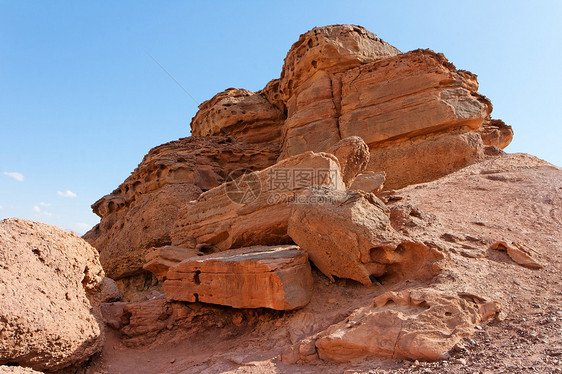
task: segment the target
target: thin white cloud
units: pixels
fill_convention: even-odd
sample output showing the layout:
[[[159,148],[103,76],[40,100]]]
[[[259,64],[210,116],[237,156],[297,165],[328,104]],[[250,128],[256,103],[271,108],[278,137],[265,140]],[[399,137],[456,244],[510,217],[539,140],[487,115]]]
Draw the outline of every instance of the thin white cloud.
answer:
[[[41,215],[49,217],[53,216],[52,215],[52,213],[45,211],[41,209],[41,206],[44,206],[45,203],[40,203],[37,205],[33,206],[33,211],[36,213],[35,216],[39,216]],[[48,206],[51,204],[49,204],[45,206]]]
[[[77,194],[69,190],[65,190],[67,191],[57,191],[57,194],[62,197],[74,198],[77,197]]]
[[[4,208],[2,207],[4,206],[0,205],[0,210]]]
[[[47,207],[51,206],[51,203],[40,202],[39,205],[43,207]]]
[[[8,172],[4,171],[3,174],[12,178],[17,181],[22,182],[24,181],[24,175],[18,172]]]

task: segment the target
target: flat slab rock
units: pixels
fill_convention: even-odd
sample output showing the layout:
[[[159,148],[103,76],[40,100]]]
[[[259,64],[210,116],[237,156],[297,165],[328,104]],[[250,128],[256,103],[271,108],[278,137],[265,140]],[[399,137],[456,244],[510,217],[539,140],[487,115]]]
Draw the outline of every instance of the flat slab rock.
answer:
[[[309,302],[312,294],[313,282],[307,254],[296,245],[282,245],[278,246],[264,246],[243,248],[220,253],[187,259],[170,269],[167,274],[167,280],[162,284],[167,300],[210,303],[231,306],[237,308],[269,308],[279,310],[291,310],[303,307]]]

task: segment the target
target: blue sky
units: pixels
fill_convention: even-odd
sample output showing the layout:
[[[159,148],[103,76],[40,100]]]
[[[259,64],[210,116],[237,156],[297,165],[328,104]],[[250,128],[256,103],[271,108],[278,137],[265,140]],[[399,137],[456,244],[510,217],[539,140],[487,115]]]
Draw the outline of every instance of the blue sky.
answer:
[[[403,51],[427,47],[443,53],[459,68],[479,74],[480,91],[491,99],[494,105],[493,117],[503,119],[515,129],[515,139],[506,151],[530,153],[562,166],[562,134],[558,110],[562,103],[562,51],[562,1],[429,1],[309,1],[260,2],[246,1],[180,1],[0,1],[0,218],[17,216],[53,224],[82,233],[99,221],[89,208],[92,203],[118,186],[138,164],[149,149],[162,143],[189,135],[189,123],[197,109],[195,103],[148,56],[153,55],[199,103],[230,86],[259,90],[270,80],[279,76],[284,57],[299,35],[315,26],[339,23],[360,24]]]

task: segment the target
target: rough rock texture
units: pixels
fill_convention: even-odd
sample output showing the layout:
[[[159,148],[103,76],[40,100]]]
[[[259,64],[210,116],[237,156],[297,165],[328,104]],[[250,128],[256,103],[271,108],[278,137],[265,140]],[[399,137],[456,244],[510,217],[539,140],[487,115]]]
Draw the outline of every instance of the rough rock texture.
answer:
[[[290,313],[264,308],[240,309],[194,302],[198,299],[245,299],[247,283],[225,281],[226,273],[215,273],[201,290],[203,270],[190,268],[180,276],[187,289],[173,288],[190,303],[154,298],[133,303],[109,303],[106,320],[124,340],[146,346],[141,352],[110,344],[103,356],[127,372],[143,363],[147,372],[291,372],[400,371],[471,372],[548,370],[562,364],[558,358],[561,295],[558,291],[562,261],[560,255],[560,170],[527,156],[506,156],[500,149],[511,141],[511,129],[490,117],[491,102],[479,93],[475,74],[457,69],[441,55],[425,49],[401,53],[358,26],[341,25],[319,28],[304,34],[288,53],[280,78],[272,80],[259,92],[229,89],[204,104],[191,125],[197,143],[212,139],[213,134],[226,134],[242,149],[254,149],[259,162],[242,155],[237,165],[250,165],[258,173],[240,172],[228,177],[222,162],[210,168],[223,179],[197,176],[192,184],[211,180],[209,190],[166,216],[167,237],[149,246],[137,246],[134,267],[114,253],[115,263],[140,270],[146,248],[184,247],[168,255],[157,249],[149,255],[149,266],[166,284],[178,279],[164,279],[181,267],[202,263],[197,256],[178,264],[179,260],[198,251],[215,253],[210,258],[232,257],[239,247],[298,243],[316,266],[312,267],[314,290],[307,305]],[[309,183],[307,170],[327,169],[334,179]],[[119,284],[129,289],[141,281],[126,272]],[[380,358],[435,359],[437,363],[396,362]],[[380,190],[382,184],[374,176],[387,175],[379,201],[367,192]],[[99,205],[100,211],[110,210],[110,199]],[[200,168],[196,161],[187,168],[189,174]],[[114,218],[113,232],[118,232],[121,222]],[[205,320],[205,329],[192,329]],[[254,282],[257,289],[271,284]],[[354,364],[338,363],[354,359]],[[104,362],[96,368],[110,367]],[[313,183],[325,188],[310,188]]]
[[[283,246],[245,248],[186,260],[168,270],[167,279],[163,284],[163,289],[168,300],[173,300],[193,302],[197,301],[230,306],[237,308],[268,308],[280,310],[291,310],[303,307],[310,301],[313,285],[313,281],[307,254],[295,246],[287,245]]]
[[[104,275],[97,251],[76,235],[55,227],[22,219],[7,219],[0,222],[0,364],[13,363],[39,370],[53,371],[83,363],[103,347],[103,332],[99,307],[99,292]]]
[[[394,189],[417,183],[433,180],[482,159],[485,149],[478,133],[482,135],[485,144],[503,147],[510,142],[511,130],[500,121],[490,119],[491,105],[488,99],[477,93],[478,83],[474,74],[457,69],[441,54],[426,50],[402,53],[362,27],[353,25],[333,25],[314,29],[302,35],[286,55],[280,78],[269,82],[262,91],[255,93],[242,89],[229,89],[216,95],[203,104],[191,123],[193,138],[178,140],[153,149],[127,180],[116,190],[94,204],[93,209],[103,220],[83,237],[99,250],[104,267],[109,276],[115,279],[141,275],[146,249],[171,244],[169,235],[181,206],[208,190],[222,183],[230,172],[239,168],[260,170],[272,165],[275,158],[281,160],[307,151],[326,152],[343,138],[360,136],[370,148],[371,155],[367,170],[387,173],[386,189]],[[348,185],[352,182],[344,169],[344,179]]]
[[[285,104],[287,115],[283,131],[281,159],[310,150],[317,151],[325,151],[342,138],[339,129],[338,119],[341,106],[341,82],[338,73],[363,63],[398,54],[398,50],[385,42],[369,31],[359,26],[349,25],[335,25],[314,29],[300,36],[299,40],[290,49],[285,60],[278,86],[280,97]]]
[[[288,234],[302,249],[309,253],[309,257],[319,270],[333,281],[335,277],[353,279],[366,285],[372,284],[370,277],[373,272],[380,276],[384,271],[384,266],[377,266],[370,270],[365,264],[370,262],[370,249],[384,245],[395,246],[389,223],[389,219],[385,212],[384,204],[373,195],[364,195],[358,192],[344,191],[335,191],[323,188],[311,190],[304,195],[310,202],[302,204],[295,204],[289,220]]]
[[[361,26],[351,25],[332,25],[324,27],[317,27],[301,35],[298,41],[293,44],[285,59],[279,85],[279,90],[284,100],[288,101],[293,94],[295,88],[299,87],[318,71],[332,72],[345,70],[363,63],[399,54],[399,50],[385,42],[374,34]]]
[[[174,246],[163,246],[165,247],[153,248],[148,251],[145,257],[146,262],[143,268],[148,271],[152,272],[159,280],[164,280],[169,268],[176,265],[185,259],[203,255],[204,253],[194,248],[190,248]]]
[[[311,150],[317,152],[326,151],[341,139],[338,124],[338,107],[334,99],[332,76],[324,71],[318,71],[309,79],[297,88],[295,94],[286,102],[287,110],[287,117],[283,129],[280,159],[299,154]]]
[[[386,178],[386,172],[374,172],[370,171],[372,172],[367,172],[358,174],[351,185],[349,187],[350,190],[360,191],[374,193],[378,193],[383,189]]]
[[[291,209],[290,202],[311,186],[324,185],[339,189],[345,188],[336,158],[331,154],[307,152],[284,160],[264,170],[249,174],[203,193],[197,200],[185,205],[179,214],[177,226],[172,233],[172,245],[181,245],[186,241],[195,238],[198,243],[211,245],[220,250],[258,245],[267,245],[290,244],[291,240],[287,234],[287,225]]]
[[[501,120],[485,120],[482,124],[478,131],[482,138],[483,144],[490,146],[495,146],[501,149],[503,149],[509,145],[513,138],[513,132],[512,127],[507,125]]]
[[[358,174],[365,170],[368,164],[370,157],[369,148],[360,137],[353,136],[342,140],[337,143],[328,150],[328,153],[335,155],[339,162],[342,176],[345,185],[349,187],[353,182]]]
[[[544,267],[535,257],[537,252],[532,250],[521,243],[514,243],[508,244],[502,241],[499,241],[491,245],[491,249],[497,249],[495,250],[505,251],[512,260],[521,265],[528,268],[533,269],[540,269]]]
[[[216,95],[211,99],[199,105],[199,110],[193,119],[191,125],[193,136],[231,136],[252,143],[270,143],[279,145],[283,123],[285,119],[284,113],[268,101],[266,96],[243,89],[230,88]]]
[[[178,211],[188,202],[197,198],[202,192],[221,184],[230,173],[240,168],[262,169],[274,163],[277,156],[275,147],[250,145],[229,138],[219,137],[184,138],[156,147],[147,154],[137,168],[116,190],[100,199],[92,206],[95,213],[101,217],[101,222],[83,237],[100,251],[101,261],[108,276],[117,279],[140,273],[145,261],[144,257],[147,249],[171,244],[170,231],[174,226]]]
[[[449,350],[463,338],[471,335],[475,325],[485,317],[493,317],[498,310],[495,304],[478,304],[473,299],[440,293],[430,289],[416,289],[397,292],[389,292],[376,297],[372,307],[363,308],[356,311],[344,321],[331,327],[320,334],[316,344],[320,359],[338,362],[346,362],[369,356],[387,357],[397,359],[437,360],[444,358]],[[486,313],[483,317],[479,311]]]
[[[426,182],[437,179],[468,165],[484,159],[484,148],[480,137],[477,133],[463,132],[453,132],[436,135],[429,135],[421,136],[388,146],[372,149],[370,162],[366,169],[377,171],[384,170],[386,174],[386,180],[384,186],[384,190],[398,189],[412,184]]]
[[[5,374],[32,374],[43,373],[29,368],[27,368],[19,366],[7,366],[4,365],[0,366],[0,373]]]

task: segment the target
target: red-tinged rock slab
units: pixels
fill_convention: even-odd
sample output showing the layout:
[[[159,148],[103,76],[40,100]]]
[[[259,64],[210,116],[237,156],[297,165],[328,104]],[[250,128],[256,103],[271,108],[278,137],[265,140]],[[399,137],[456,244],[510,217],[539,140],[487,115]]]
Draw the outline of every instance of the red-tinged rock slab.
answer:
[[[170,269],[163,287],[167,300],[201,302],[231,306],[237,308],[269,308],[279,310],[291,310],[303,307],[310,301],[313,285],[313,281],[307,254],[294,245],[244,248],[185,260]]]

